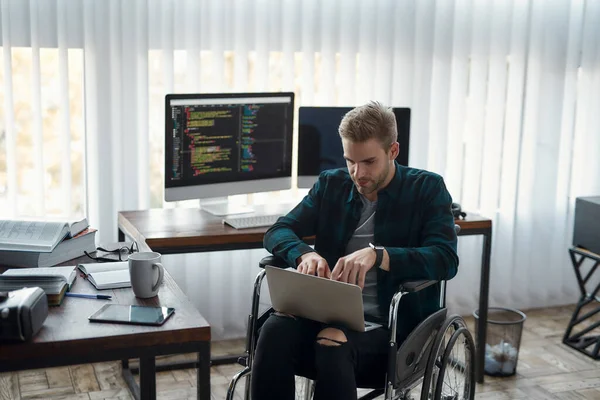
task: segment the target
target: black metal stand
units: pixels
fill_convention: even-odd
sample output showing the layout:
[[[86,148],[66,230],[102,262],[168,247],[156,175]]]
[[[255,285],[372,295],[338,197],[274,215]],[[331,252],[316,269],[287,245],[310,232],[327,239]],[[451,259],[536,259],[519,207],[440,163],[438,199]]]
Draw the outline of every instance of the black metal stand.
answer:
[[[210,391],[210,369],[211,365],[210,354],[210,342],[202,342],[197,345],[198,354],[196,361],[192,361],[185,363],[175,363],[171,365],[156,365],[155,356],[144,357],[140,358],[138,367],[131,367],[129,363],[129,359],[122,359],[122,375],[134,399],[139,400],[152,399],[156,399],[156,372],[168,370],[187,368],[197,368],[197,398],[201,400],[208,400],[211,398]],[[140,384],[138,385],[134,377],[135,373],[140,375]]]
[[[574,327],[589,319],[600,312],[600,298],[597,296],[600,289],[600,283],[596,286],[592,292],[587,292],[586,285],[600,264],[600,255],[588,251],[580,248],[574,247],[569,250],[570,256],[575,272],[578,284],[581,292],[581,296],[563,338],[563,343],[572,348],[596,360],[600,360],[600,335],[587,335],[600,326],[600,321],[590,324],[576,333],[572,333]],[[581,266],[586,259],[593,260],[594,264],[587,274],[583,277]],[[595,308],[580,316],[582,308],[590,304],[594,304]],[[582,256],[577,260],[577,255]]]
[[[128,367],[128,360],[122,360],[122,375],[134,399],[137,400],[141,399],[140,386],[136,382],[131,372]]]

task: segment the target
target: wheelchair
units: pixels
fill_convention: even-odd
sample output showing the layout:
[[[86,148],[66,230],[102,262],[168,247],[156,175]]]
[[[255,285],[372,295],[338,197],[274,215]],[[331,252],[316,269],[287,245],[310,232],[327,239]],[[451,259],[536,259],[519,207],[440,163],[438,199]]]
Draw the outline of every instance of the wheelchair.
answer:
[[[417,400],[410,393],[421,385],[420,400],[473,400],[475,395],[475,347],[473,339],[462,317],[455,315],[448,316],[445,306],[445,281],[440,282],[440,309],[428,317],[417,326],[400,346],[396,343],[396,328],[398,317],[398,306],[402,297],[408,294],[417,292],[439,282],[426,280],[403,283],[393,297],[390,307],[388,325],[390,336],[387,373],[381,387],[376,388],[359,398],[362,400],[373,399],[383,394],[385,400]],[[250,400],[250,379],[255,348],[258,337],[258,330],[274,310],[271,308],[259,316],[259,307],[260,291],[265,274],[264,267],[268,265],[283,268],[289,267],[282,259],[272,256],[266,256],[258,263],[262,269],[255,279],[251,312],[248,318],[245,355],[237,361],[245,368],[233,377],[229,385],[226,400],[233,400],[236,387],[240,380],[245,379],[244,400]],[[314,391],[314,382],[304,377],[304,399],[310,400]]]

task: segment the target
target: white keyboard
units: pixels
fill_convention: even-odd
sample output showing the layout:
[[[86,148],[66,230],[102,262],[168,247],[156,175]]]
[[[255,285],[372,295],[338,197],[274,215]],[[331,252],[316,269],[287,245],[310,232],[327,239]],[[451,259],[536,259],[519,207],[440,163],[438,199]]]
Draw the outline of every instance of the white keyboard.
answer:
[[[263,227],[268,227],[274,224],[281,215],[260,215],[258,216],[248,216],[228,217],[223,219],[223,223],[231,226],[236,229],[245,229]]]

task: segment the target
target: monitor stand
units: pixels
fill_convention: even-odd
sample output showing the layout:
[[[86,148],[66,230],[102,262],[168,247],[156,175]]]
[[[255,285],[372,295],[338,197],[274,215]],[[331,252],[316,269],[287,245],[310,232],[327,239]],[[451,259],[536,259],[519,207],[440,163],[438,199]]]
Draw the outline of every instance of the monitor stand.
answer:
[[[201,209],[216,216],[224,216],[237,214],[250,213],[254,212],[254,210],[251,206],[235,204],[230,204],[227,197],[218,197],[220,198],[202,199],[200,201],[200,209]]]

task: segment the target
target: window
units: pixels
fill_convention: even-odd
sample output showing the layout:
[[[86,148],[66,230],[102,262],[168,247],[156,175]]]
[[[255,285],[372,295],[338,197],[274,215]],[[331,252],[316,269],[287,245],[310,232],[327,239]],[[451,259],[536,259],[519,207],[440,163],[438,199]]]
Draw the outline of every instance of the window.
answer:
[[[8,218],[12,217],[53,215],[68,218],[75,218],[85,216],[84,144],[83,53],[82,49],[68,49],[62,60],[58,48],[44,48],[39,50],[39,65],[36,62],[31,48],[13,47],[9,55],[0,48],[0,98],[0,216]],[[7,111],[12,111],[14,132],[7,131]],[[8,69],[12,74],[5,74]],[[12,82],[5,81],[12,78]]]

